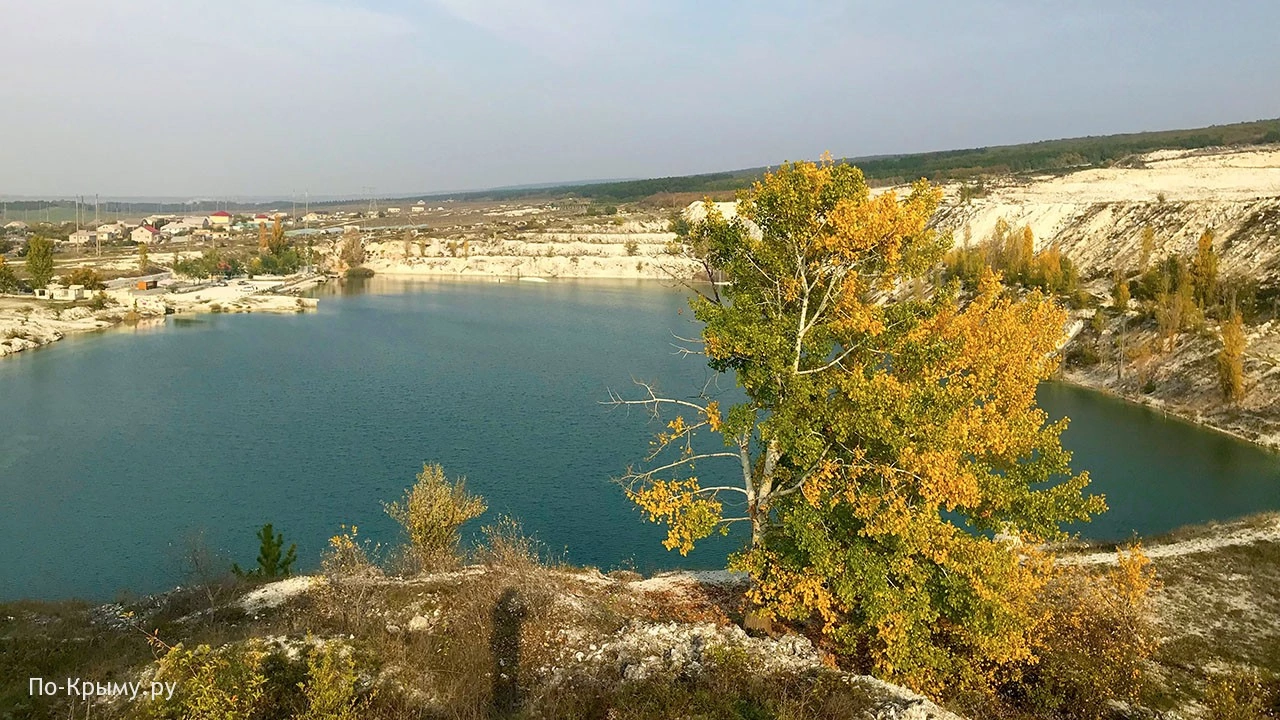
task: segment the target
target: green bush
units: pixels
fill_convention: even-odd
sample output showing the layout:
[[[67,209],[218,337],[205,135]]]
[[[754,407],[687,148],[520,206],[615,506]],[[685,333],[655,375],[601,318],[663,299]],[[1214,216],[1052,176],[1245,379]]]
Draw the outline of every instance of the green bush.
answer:
[[[215,649],[203,644],[190,651],[180,644],[169,650],[158,662],[154,678],[156,682],[173,683],[175,691],[172,697],[152,697],[142,716],[158,720],[242,718],[258,717],[265,700],[264,691],[267,681],[264,671],[264,662],[268,655],[265,645],[256,639],[241,645],[234,645]]]
[[[142,707],[141,717],[157,720],[213,720],[287,718],[306,720],[355,720],[365,716],[372,695],[360,693],[358,667],[351,648],[334,642],[316,643],[309,639],[305,660],[291,658],[287,653],[270,648],[259,639],[215,648],[203,644],[190,651],[181,644],[169,649],[155,664],[155,682],[173,683],[173,696],[151,697]]]
[[[98,272],[92,268],[84,267],[78,267],[62,280],[67,287],[74,285],[80,285],[89,290],[104,290],[106,286]]]
[[[12,267],[5,263],[3,258],[0,256],[0,293],[17,293],[21,288],[21,284],[16,275]]]
[[[328,643],[309,654],[307,679],[301,686],[305,699],[306,709],[296,716],[301,720],[357,720],[366,716],[364,712],[370,698],[361,699],[357,691],[358,676],[356,663],[350,650]]]

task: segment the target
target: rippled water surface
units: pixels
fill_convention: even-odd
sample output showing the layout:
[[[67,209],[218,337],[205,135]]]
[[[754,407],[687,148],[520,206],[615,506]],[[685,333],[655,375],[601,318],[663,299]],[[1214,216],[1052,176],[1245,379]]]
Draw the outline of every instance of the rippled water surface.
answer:
[[[79,596],[105,600],[124,588],[138,593],[163,589],[182,581],[181,549],[202,530],[209,545],[246,565],[254,562],[256,527],[270,521],[298,546],[302,566],[311,566],[340,523],[359,524],[361,535],[388,544],[398,539],[380,504],[398,497],[425,460],[441,463],[489,500],[488,521],[507,513],[572,563],[644,569],[717,566],[741,538],[716,538],[685,559],[660,547],[661,528],[645,523],[609,479],[643,454],[653,427],[640,412],[617,411],[601,405],[609,388],[629,391],[632,379],[656,380],[669,395],[694,395],[709,377],[697,358],[674,355],[672,334],[694,335],[683,292],[651,283],[398,281],[375,278],[367,283],[323,290],[317,314],[209,316],[74,338],[0,363],[0,598]],[[1041,396],[1050,413],[1074,418],[1065,440],[1114,509],[1082,530],[1088,537],[1115,538],[1280,507],[1280,456],[1075,387],[1047,385]]]

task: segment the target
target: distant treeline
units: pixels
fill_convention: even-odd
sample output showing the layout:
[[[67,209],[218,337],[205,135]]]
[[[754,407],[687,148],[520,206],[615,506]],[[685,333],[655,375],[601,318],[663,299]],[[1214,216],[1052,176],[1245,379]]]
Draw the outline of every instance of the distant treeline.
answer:
[[[1077,167],[1113,165],[1137,155],[1160,149],[1187,149],[1280,142],[1280,118],[1200,128],[1054,140],[1013,145],[901,155],[843,159],[859,166],[869,179],[883,183],[895,183],[924,177],[936,181],[971,178],[983,175],[1057,170]],[[436,201],[448,199],[467,200],[574,196],[599,202],[630,202],[665,193],[711,193],[748,188],[766,168],[752,168],[738,171],[643,180],[560,186],[533,190],[521,189],[427,196],[421,199]]]
[[[1103,166],[1115,164],[1133,156],[1161,149],[1184,149],[1280,142],[1280,119],[1201,128],[1056,140],[1017,145],[917,154],[852,161],[859,165],[869,178],[895,181],[926,177],[932,180],[957,179],[986,174],[1052,170],[1086,165]]]

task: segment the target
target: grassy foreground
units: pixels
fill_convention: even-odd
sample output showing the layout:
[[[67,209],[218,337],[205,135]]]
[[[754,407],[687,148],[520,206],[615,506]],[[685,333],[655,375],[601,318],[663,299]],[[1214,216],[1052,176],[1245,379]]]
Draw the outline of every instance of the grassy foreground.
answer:
[[[631,572],[602,573],[540,562],[531,543],[509,534],[454,569],[402,577],[357,565],[327,576],[300,576],[262,585],[226,577],[125,604],[20,601],[0,605],[0,718],[87,717],[580,718],[839,718],[956,717],[906,690],[830,668],[830,658],[800,634],[749,635],[741,630],[743,581],[727,574],[671,574],[645,579]],[[1153,605],[1162,640],[1142,707],[1106,707],[1105,716],[1152,717],[1173,711],[1181,718],[1258,719],[1276,717],[1275,679],[1280,671],[1280,515],[1270,514],[1228,524],[1189,528],[1146,545],[1161,584]],[[58,681],[79,677],[102,684],[161,679],[179,683],[170,703],[114,697],[31,696],[31,677]],[[1065,561],[1105,566],[1110,547],[1071,550]],[[992,708],[956,707],[970,717],[1045,717],[1036,713]],[[196,712],[216,706],[226,714]]]

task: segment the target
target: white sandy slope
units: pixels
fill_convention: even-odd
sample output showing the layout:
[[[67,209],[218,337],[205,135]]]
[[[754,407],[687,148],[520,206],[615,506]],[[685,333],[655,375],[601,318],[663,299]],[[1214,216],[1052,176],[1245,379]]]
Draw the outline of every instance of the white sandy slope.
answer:
[[[939,214],[939,226],[953,231],[957,245],[988,238],[1001,218],[1014,227],[1030,226],[1036,238],[1037,250],[1055,244],[1085,272],[1138,262],[1142,227],[1152,225],[1156,235],[1155,256],[1191,252],[1203,231],[1213,228],[1222,258],[1222,271],[1258,275],[1276,271],[1275,262],[1280,253],[1280,148],[1268,147],[1239,150],[1193,151],[1161,151],[1143,156],[1140,167],[1087,169],[1056,177],[1044,176],[1030,180],[1007,179],[989,183],[990,194],[962,205],[954,199],[959,186],[948,187],[951,200]]]
[[[1149,223],[1156,232],[1156,259],[1168,253],[1190,253],[1204,229],[1214,229],[1224,272],[1259,276],[1280,274],[1280,146],[1262,146],[1243,149],[1169,150],[1145,154],[1129,167],[1090,168],[1064,174],[1022,178],[1003,177],[987,181],[988,195],[963,203],[957,199],[961,184],[946,185],[947,198],[935,221],[939,228],[953,233],[956,244],[977,243],[990,236],[1000,219],[1015,228],[1026,225],[1032,229],[1038,250],[1055,244],[1085,272],[1108,270],[1117,263],[1137,264],[1142,228]],[[736,203],[715,203],[725,217],[736,215]],[[699,202],[685,212],[692,221],[706,215]],[[904,193],[906,187],[876,189]]]
[[[633,218],[614,224],[588,224],[553,230],[534,229],[522,231],[514,237],[495,237],[478,231],[461,239],[434,236],[425,233],[407,238],[368,237],[365,242],[366,266],[378,274],[483,277],[502,279],[525,277],[556,278],[687,279],[695,277],[701,269],[697,263],[673,253],[675,234],[666,230],[665,222]],[[342,239],[317,249],[331,257],[338,253]]]

